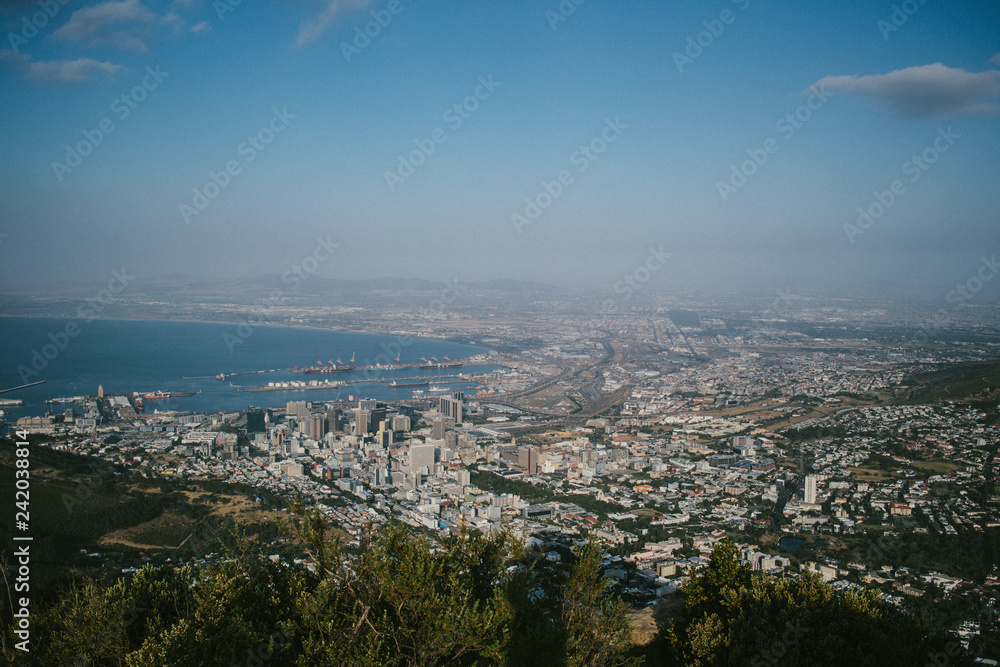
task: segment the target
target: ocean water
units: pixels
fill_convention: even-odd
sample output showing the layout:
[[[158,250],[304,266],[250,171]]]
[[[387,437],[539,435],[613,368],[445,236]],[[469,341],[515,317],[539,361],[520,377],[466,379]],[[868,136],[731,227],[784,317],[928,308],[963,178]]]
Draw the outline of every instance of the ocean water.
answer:
[[[496,366],[466,366],[456,369],[402,369],[323,374],[304,374],[282,370],[339,360],[348,363],[353,354],[357,366],[394,363],[398,353],[401,363],[418,363],[421,357],[458,360],[485,352],[486,348],[437,340],[289,327],[259,326],[238,331],[236,324],[137,320],[95,320],[48,318],[0,317],[0,390],[40,380],[46,383],[0,395],[25,400],[22,407],[0,406],[9,422],[21,416],[63,411],[71,405],[44,404],[45,399],[97,394],[99,384],[107,394],[156,391],[202,392],[193,396],[147,401],[147,415],[155,409],[202,412],[243,410],[248,406],[282,406],[289,400],[316,401],[365,397],[387,400],[411,398],[413,388],[389,388],[381,382],[364,382],[337,389],[302,391],[247,392],[230,385],[247,386],[290,380],[344,380],[408,378],[419,376],[438,386],[474,390],[479,383],[443,376],[489,372]],[[216,374],[246,373],[263,370],[272,372],[215,379]]]

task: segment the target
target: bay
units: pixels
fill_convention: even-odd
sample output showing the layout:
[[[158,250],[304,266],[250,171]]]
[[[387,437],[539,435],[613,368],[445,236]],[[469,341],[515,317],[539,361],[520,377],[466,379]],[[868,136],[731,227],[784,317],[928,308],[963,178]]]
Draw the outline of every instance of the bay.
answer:
[[[397,353],[401,364],[419,364],[421,357],[458,360],[487,352],[482,347],[432,339],[294,327],[260,326],[239,330],[236,324],[143,320],[93,320],[54,318],[0,317],[0,388],[5,389],[40,380],[47,382],[0,396],[25,400],[22,407],[0,406],[9,422],[21,416],[60,412],[70,405],[44,404],[45,399],[97,394],[99,384],[107,395],[157,391],[199,393],[194,396],[152,400],[147,403],[147,414],[156,409],[198,412],[246,410],[247,406],[282,406],[289,400],[316,401],[365,397],[386,400],[410,399],[414,389],[385,387],[383,382],[364,382],[337,389],[255,392],[239,391],[235,388],[285,381],[385,379],[419,377],[435,385],[474,391],[479,383],[446,376],[482,374],[497,368],[488,364],[448,369],[383,369],[327,374],[305,374],[282,370],[339,360],[347,364],[353,355],[358,366],[395,363]],[[270,372],[215,379],[216,374],[250,373],[261,370]]]

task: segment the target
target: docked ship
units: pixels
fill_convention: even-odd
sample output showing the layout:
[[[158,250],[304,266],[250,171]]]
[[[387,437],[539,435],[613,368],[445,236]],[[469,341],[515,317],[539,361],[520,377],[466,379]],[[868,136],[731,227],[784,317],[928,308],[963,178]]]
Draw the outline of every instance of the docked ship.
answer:
[[[311,366],[300,369],[300,372],[308,374],[320,374],[354,371],[357,367],[354,363],[354,357],[353,353],[349,364],[344,364],[339,358],[335,364],[332,360],[328,361],[328,365],[324,365],[322,361],[317,361],[317,366]]]
[[[422,369],[458,368],[462,367],[462,362],[451,360],[445,356],[443,361],[439,361],[436,357],[432,357],[429,361],[425,358],[421,356],[421,361],[425,363],[418,364],[416,367]]]
[[[166,392],[159,390],[147,393],[142,395],[142,399],[149,400],[164,399],[182,397],[189,397],[201,393],[200,391],[196,392]]]
[[[427,381],[419,382],[400,383],[394,380],[385,386],[393,388],[404,388],[423,387],[427,387],[429,383]]]

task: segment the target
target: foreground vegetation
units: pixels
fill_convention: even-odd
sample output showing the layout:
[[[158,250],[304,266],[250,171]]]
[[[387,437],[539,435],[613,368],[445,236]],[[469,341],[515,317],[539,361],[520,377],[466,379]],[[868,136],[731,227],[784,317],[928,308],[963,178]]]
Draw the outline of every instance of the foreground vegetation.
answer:
[[[33,604],[31,654],[15,651],[8,595],[3,601],[3,659],[10,664],[147,666],[238,665],[312,666],[545,665],[584,666],[658,664],[669,665],[921,665],[936,655],[950,665],[969,664],[955,642],[943,633],[924,633],[914,620],[867,591],[839,594],[813,576],[774,581],[757,577],[738,561],[738,549],[727,539],[715,548],[709,566],[696,573],[685,587],[683,607],[672,619],[661,620],[659,637],[646,647],[632,647],[628,611],[601,574],[601,548],[592,540],[577,548],[567,566],[533,558],[511,534],[462,533],[436,541],[411,536],[405,526],[394,526],[367,537],[353,554],[327,535],[324,516],[295,507],[296,520],[286,526],[308,556],[310,566],[275,564],[237,531],[218,566],[145,567],[127,579],[105,582],[72,576],[55,583]]]
[[[312,567],[287,567],[267,559],[238,533],[221,564],[207,567],[143,568],[132,577],[109,583],[72,577],[53,585],[43,599],[33,601],[32,654],[15,651],[9,596],[3,600],[3,658],[11,664],[63,665],[75,664],[147,666],[270,665],[628,665],[631,633],[626,606],[610,593],[600,570],[601,550],[593,541],[578,549],[573,565],[565,570],[532,560],[510,534],[487,536],[465,533],[435,542],[410,536],[405,526],[394,526],[365,539],[357,553],[350,555],[325,533],[325,519],[318,513],[307,515],[299,508],[299,519],[289,527],[309,555]]]

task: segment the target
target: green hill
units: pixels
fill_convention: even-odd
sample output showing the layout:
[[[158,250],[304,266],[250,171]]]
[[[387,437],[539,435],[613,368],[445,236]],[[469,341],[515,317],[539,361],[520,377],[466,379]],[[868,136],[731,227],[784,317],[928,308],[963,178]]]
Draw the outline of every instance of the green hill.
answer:
[[[32,536],[33,575],[40,584],[68,569],[95,567],[102,565],[82,552],[112,553],[118,566],[141,564],[140,551],[153,556],[159,552],[188,557],[198,555],[190,548],[180,548],[191,536],[219,533],[217,526],[238,514],[242,523],[258,523],[266,520],[266,513],[258,510],[246,496],[250,489],[239,489],[221,482],[189,483],[183,480],[148,479],[99,459],[59,451],[38,444],[45,439],[32,435],[30,448],[29,529],[26,534]],[[15,449],[13,441],[0,438],[0,494],[6,498],[15,498]],[[13,544],[12,523],[7,521],[0,524],[0,537],[6,545]],[[195,540],[202,553],[214,546],[203,540]]]
[[[991,361],[960,363],[934,371],[912,375],[903,382],[911,387],[903,402],[910,404],[927,404],[945,401],[970,401],[993,400],[1000,398],[1000,359]]]

